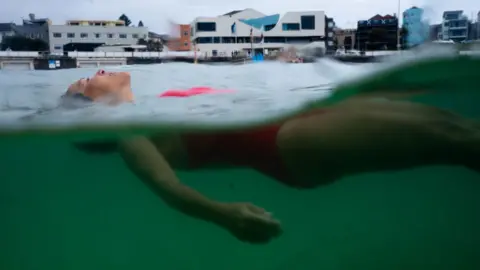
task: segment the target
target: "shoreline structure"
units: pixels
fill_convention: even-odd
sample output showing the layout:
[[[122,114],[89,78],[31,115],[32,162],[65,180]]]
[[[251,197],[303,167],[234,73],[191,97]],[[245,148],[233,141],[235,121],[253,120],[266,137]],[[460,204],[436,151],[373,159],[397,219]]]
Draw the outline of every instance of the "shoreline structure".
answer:
[[[150,64],[157,64],[173,62],[180,62],[206,64],[217,63],[232,64],[232,65],[249,63],[253,60],[248,57],[197,57],[194,52],[70,52],[66,55],[62,56],[52,55],[45,55],[40,52],[0,51],[0,70],[4,69],[25,70],[51,70],[72,68],[93,67],[99,67],[121,65]],[[365,55],[351,56],[340,55],[330,57],[342,62],[361,63],[382,62],[385,58],[393,56],[412,53],[408,51],[373,51],[371,52],[366,52]],[[480,51],[460,51],[459,55],[479,55]],[[304,63],[313,62],[317,59],[310,59],[310,61],[304,61]],[[277,59],[265,59],[265,61]]]

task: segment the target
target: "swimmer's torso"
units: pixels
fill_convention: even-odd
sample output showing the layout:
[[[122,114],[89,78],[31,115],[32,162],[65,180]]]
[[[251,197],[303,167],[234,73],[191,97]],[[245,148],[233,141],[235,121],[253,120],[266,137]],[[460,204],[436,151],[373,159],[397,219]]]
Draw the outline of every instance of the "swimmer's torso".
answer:
[[[241,167],[254,169],[265,175],[282,182],[288,182],[291,178],[280,155],[277,145],[277,135],[280,125],[271,125],[263,127],[239,131],[228,131],[212,133],[173,135],[168,137],[153,137],[152,141],[174,169],[180,169],[189,170],[205,168],[212,168]]]
[[[292,175],[292,166],[287,166],[278,144],[278,135],[284,124],[300,119],[320,114],[324,114],[327,110],[324,109],[320,110],[312,110],[306,113],[293,117],[290,119],[264,126],[240,130],[214,132],[216,133],[178,134],[151,138],[158,150],[162,153],[169,163],[174,169],[187,170],[191,170],[205,168],[213,168],[240,167],[253,169],[265,175],[290,186],[303,187],[311,187],[310,179],[313,178],[309,175],[306,177],[297,177]],[[296,156],[295,160],[302,160],[309,157]],[[327,170],[324,168],[322,174]],[[315,163],[314,167],[318,167]]]

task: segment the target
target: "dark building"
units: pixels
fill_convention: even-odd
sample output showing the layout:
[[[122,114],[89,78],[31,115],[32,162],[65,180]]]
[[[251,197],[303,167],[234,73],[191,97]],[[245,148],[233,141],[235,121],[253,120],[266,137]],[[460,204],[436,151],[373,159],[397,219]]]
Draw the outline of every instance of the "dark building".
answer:
[[[429,38],[430,41],[434,41],[439,39],[439,34],[441,34],[442,29],[442,25],[440,24],[433,24],[435,25],[430,25]]]
[[[399,26],[398,19],[396,16],[388,15],[382,16],[378,14],[367,20],[362,20],[357,22],[356,41],[356,47],[362,51],[373,50],[396,50],[398,42]]]
[[[325,16],[325,38],[326,54],[331,54],[335,53],[336,47],[334,43],[335,35],[334,30],[335,26],[335,22],[333,18]]]
[[[480,37],[478,33],[480,32],[479,26],[480,24],[480,22],[470,22],[468,26],[468,40],[476,40],[480,39]]]

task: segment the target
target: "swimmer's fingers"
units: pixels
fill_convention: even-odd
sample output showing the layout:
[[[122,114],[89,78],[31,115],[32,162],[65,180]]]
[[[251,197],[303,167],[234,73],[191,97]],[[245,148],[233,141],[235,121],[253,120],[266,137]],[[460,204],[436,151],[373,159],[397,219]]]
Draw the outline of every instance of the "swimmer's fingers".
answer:
[[[248,203],[247,207],[249,211],[248,214],[249,218],[250,218],[256,222],[260,222],[270,226],[280,226],[281,224],[279,220],[274,219],[272,213],[268,212],[264,209]]]

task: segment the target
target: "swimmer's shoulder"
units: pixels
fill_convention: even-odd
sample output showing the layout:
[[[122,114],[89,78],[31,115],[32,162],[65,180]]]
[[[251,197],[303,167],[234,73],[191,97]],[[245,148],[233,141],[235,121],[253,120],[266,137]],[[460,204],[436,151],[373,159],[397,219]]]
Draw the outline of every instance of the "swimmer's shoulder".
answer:
[[[186,146],[184,142],[183,135],[179,133],[162,133],[160,134],[154,134],[148,137],[150,141],[154,144],[157,149],[164,157],[170,161],[173,160],[180,161],[184,160],[187,155],[187,151]]]

